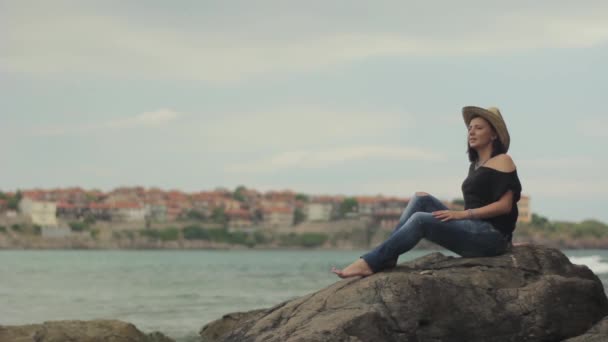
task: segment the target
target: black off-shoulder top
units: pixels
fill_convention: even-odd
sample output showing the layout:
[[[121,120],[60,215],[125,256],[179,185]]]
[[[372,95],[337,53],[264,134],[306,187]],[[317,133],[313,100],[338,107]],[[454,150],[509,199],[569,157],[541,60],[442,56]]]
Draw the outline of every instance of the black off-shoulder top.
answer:
[[[497,201],[509,190],[513,190],[513,199],[511,211],[506,214],[490,218],[482,219],[490,223],[506,237],[510,242],[515,227],[518,216],[518,210],[517,203],[520,199],[522,187],[517,174],[517,170],[510,172],[503,172],[492,168],[481,166],[476,170],[472,162],[467,177],[462,184],[462,189],[465,206],[465,210],[479,208]]]

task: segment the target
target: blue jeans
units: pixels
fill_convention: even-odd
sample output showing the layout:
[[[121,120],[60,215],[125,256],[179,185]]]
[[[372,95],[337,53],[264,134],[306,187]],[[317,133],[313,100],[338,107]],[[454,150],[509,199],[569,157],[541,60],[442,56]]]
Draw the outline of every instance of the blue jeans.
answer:
[[[495,256],[505,253],[509,245],[508,240],[488,222],[477,219],[452,220],[443,222],[433,217],[432,212],[449,209],[436,198],[430,195],[420,195],[416,194],[409,202],[393,232],[389,238],[370,252],[362,256],[373,271],[377,272],[395,265],[399,256],[413,248],[423,237],[455,253],[465,257]]]

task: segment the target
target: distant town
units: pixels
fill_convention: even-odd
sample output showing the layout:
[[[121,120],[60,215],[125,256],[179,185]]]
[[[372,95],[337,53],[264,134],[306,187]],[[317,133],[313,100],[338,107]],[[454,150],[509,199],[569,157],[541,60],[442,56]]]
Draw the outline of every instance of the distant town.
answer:
[[[25,189],[0,193],[0,249],[157,249],[299,248],[358,249],[368,248],[381,242],[389,236],[410,199],[406,197],[322,195],[301,193],[289,190],[263,192],[244,186],[239,186],[234,189],[218,188],[208,191],[188,192],[139,187],[121,187],[107,192],[80,188],[44,189]],[[539,243],[560,248],[608,248],[608,224],[592,219],[577,222],[553,221],[530,211],[530,197],[524,195],[518,203],[519,215],[514,241]],[[449,209],[464,209],[463,199],[442,200]],[[435,248],[422,242],[419,248]]]
[[[26,224],[34,225],[43,237],[58,237],[84,230],[86,226],[101,222],[108,226],[150,228],[153,224],[181,222],[197,222],[213,224],[232,230],[282,229],[308,222],[327,222],[346,219],[371,221],[381,228],[394,227],[410,198],[375,196],[356,196],[352,197],[305,194],[287,190],[262,192],[240,185],[234,190],[219,188],[214,190],[188,193],[175,190],[166,191],[158,188],[130,187],[121,187],[108,192],[78,188],[21,190],[16,192],[0,192],[0,227],[13,227]],[[519,205],[520,222],[531,222],[530,198],[523,195]],[[457,199],[443,202],[451,209],[463,209],[463,200]]]

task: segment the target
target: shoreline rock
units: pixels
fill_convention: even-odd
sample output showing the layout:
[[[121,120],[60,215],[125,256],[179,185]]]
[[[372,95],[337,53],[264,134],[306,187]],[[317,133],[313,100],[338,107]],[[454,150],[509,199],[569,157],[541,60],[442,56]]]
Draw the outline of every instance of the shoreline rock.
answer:
[[[608,341],[608,316],[607,316],[595,325],[584,334],[564,341],[565,342],[603,342]]]
[[[23,342],[61,342],[65,341],[76,342],[176,342],[158,331],[149,334],[145,334],[136,328],[133,324],[116,320],[92,320],[88,321],[68,320],[65,321],[48,321],[41,324],[35,324],[11,326],[6,326],[0,325],[0,341]]]
[[[242,342],[265,341],[271,342],[310,341],[485,341],[559,341],[583,334],[608,314],[608,303],[602,283],[587,267],[571,264],[567,257],[558,250],[541,246],[530,245],[516,247],[505,255],[488,258],[456,258],[434,253],[365,278],[353,278],[339,281],[317,292],[285,302],[271,308],[227,315],[204,326],[199,333],[204,341]]]

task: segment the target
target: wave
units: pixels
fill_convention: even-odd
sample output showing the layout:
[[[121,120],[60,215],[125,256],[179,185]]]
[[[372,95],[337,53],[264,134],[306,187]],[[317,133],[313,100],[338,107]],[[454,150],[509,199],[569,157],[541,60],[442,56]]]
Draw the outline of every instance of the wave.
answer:
[[[569,257],[570,261],[574,264],[585,265],[595,273],[597,274],[608,273],[608,262],[603,262],[601,256],[597,255],[590,255],[592,256],[576,257]]]

